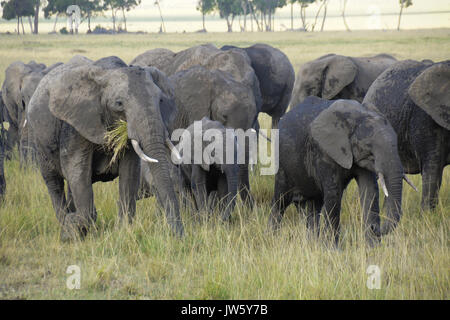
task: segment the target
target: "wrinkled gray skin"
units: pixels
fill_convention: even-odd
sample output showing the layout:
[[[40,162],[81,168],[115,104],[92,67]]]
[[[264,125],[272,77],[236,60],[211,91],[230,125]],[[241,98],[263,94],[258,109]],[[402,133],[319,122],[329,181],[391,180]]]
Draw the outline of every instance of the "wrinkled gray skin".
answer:
[[[211,44],[206,44],[192,47],[174,54],[170,50],[160,49],[150,50],[135,58],[131,64],[136,63],[142,66],[154,66],[161,70],[169,76],[174,76],[178,73],[200,66],[213,72],[219,71],[228,74],[228,78],[234,79],[232,87],[225,89],[229,81],[217,85],[223,93],[218,92],[217,102],[223,101],[224,106],[219,108],[219,103],[209,107],[202,103],[211,100],[210,96],[201,96],[199,86],[190,85],[186,80],[184,84],[192,93],[186,90],[182,90],[196,98],[188,101],[188,105],[194,106],[197,98],[201,102],[193,120],[200,120],[203,116],[207,116],[214,120],[220,121],[224,126],[243,129],[258,128],[257,115],[261,110],[262,98],[258,79],[252,67],[250,58],[243,50],[235,49],[223,51]],[[241,165],[239,187],[241,195],[251,206],[254,202],[249,191],[248,165]],[[233,96],[226,93],[235,91],[236,83],[240,84],[238,95],[245,96],[240,109],[237,108],[238,103]],[[216,117],[217,114],[210,114],[207,109],[229,110]],[[256,114],[253,113],[253,106],[249,109],[249,100],[256,109]],[[225,97],[230,97],[232,101],[225,101]],[[181,128],[185,128],[193,122],[189,122]],[[248,126],[249,118],[253,122]],[[248,150],[246,150],[246,159],[248,159]],[[224,113],[229,118],[223,119]],[[233,114],[231,110],[240,111]],[[176,91],[181,90],[179,85]],[[183,103],[183,99],[177,99]],[[211,87],[208,83],[207,88]]]
[[[196,66],[184,71],[179,72],[170,77],[175,89],[175,99],[178,110],[177,116],[174,122],[168,126],[170,132],[177,128],[186,128],[196,120],[201,120],[204,116],[208,117],[212,120],[219,121],[223,126],[236,129],[239,128],[245,130],[252,128],[258,114],[257,108],[253,96],[246,87],[242,85],[227,74],[219,70],[209,70],[200,66]],[[253,201],[250,192],[248,165],[240,165],[239,178],[239,192],[243,200],[253,206]],[[248,147],[245,151],[246,163],[248,163]]]
[[[377,77],[385,70],[398,61],[395,58],[386,54],[381,54],[371,57],[350,57],[332,54],[329,54],[302,65],[297,75],[290,104],[293,107],[300,103],[308,96],[315,96],[329,100],[334,99],[350,99],[362,102],[370,86]]]
[[[364,107],[354,100],[343,100],[331,101],[309,96],[303,103],[296,106],[281,119],[279,125],[279,169],[275,179],[275,190],[269,222],[269,228],[278,229],[286,208],[294,201],[307,207],[307,225],[317,236],[321,210],[325,220],[325,225],[330,228],[337,245],[339,237],[341,200],[344,191],[349,182],[355,177],[358,184],[363,211],[367,241],[371,244],[376,243],[381,236],[378,199],[379,199],[376,174],[383,173],[389,195],[387,199],[387,217],[384,228],[397,224],[401,215],[401,204],[403,169],[397,150],[397,137],[389,122],[378,113]]]
[[[163,122],[160,110],[160,102],[165,95],[155,82],[151,70],[138,67],[129,67],[118,58],[112,57],[102,59],[94,63],[84,57],[76,57],[66,64],[54,69],[42,79],[31,99],[27,116],[30,124],[34,131],[38,162],[58,219],[62,225],[61,236],[62,240],[77,238],[86,234],[89,228],[96,221],[92,184],[98,181],[110,181],[119,176],[119,217],[131,222],[135,214],[141,161],[130,145],[119,160],[110,165],[112,155],[105,146],[105,133],[119,119],[127,121],[129,140],[135,139],[145,154],[159,161],[159,163],[146,163],[157,181],[158,200],[165,209],[167,219],[176,234],[182,235],[183,231],[178,204],[170,178],[168,166],[164,156],[166,152],[165,141],[167,130]],[[67,200],[64,191],[64,179],[68,181],[69,190]]]
[[[450,163],[450,60],[437,63],[406,60],[396,64],[379,76],[370,88],[364,100],[364,104],[376,106],[379,110],[391,123],[398,136],[399,154],[406,172],[410,174],[422,174],[422,208],[426,210],[434,209],[437,203],[444,167]]]
[[[11,135],[11,137],[17,137],[17,142],[19,146],[19,152],[21,164],[30,156],[34,158],[33,152],[32,137],[29,127],[25,122],[27,106],[37,86],[42,78],[61,63],[55,64],[47,68],[44,64],[38,64],[33,61],[27,64],[20,62],[14,62],[5,70],[5,80],[2,87],[4,102],[8,113]]]
[[[251,61],[251,65],[255,72],[258,79],[262,97],[262,105],[260,111],[266,113],[272,117],[272,128],[277,128],[279,120],[286,111],[290,101],[295,80],[295,71],[287,56],[281,50],[265,44],[256,44],[242,49],[249,57]],[[233,46],[223,46],[221,50],[239,49]]]
[[[184,149],[190,152],[191,163],[187,164],[181,164],[181,168],[195,198],[197,209],[201,212],[208,209],[208,202],[212,204],[212,209],[216,207],[217,201],[221,212],[221,218],[225,221],[229,221],[232,212],[234,208],[238,190],[239,168],[237,161],[238,148],[235,136],[226,136],[226,129],[219,121],[213,121],[206,117],[201,120],[202,128],[201,137],[206,130],[213,129],[222,136],[223,141],[222,150],[222,160],[217,151],[207,162],[202,158],[202,164],[194,164],[195,155],[194,144],[194,124],[190,125],[187,130],[190,134],[189,142],[186,143],[185,139],[181,139],[180,143],[176,146],[182,156]],[[229,155],[226,148],[228,138],[233,140],[228,143],[233,146],[233,154]],[[211,141],[202,141],[202,150],[206,150]],[[232,163],[228,164],[225,162],[228,158],[232,159]]]

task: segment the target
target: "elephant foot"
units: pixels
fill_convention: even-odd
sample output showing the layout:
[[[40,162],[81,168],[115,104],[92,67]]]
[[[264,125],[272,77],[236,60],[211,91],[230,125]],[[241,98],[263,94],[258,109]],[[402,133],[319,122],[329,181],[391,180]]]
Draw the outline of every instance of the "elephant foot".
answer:
[[[381,239],[381,233],[380,226],[374,224],[369,226],[368,230],[366,230],[365,236],[366,242],[369,246],[370,247],[374,247],[380,243]]]
[[[62,242],[68,242],[80,240],[83,240],[93,223],[91,220],[85,218],[85,217],[75,213],[70,213],[65,216],[62,226],[60,234],[60,238]]]

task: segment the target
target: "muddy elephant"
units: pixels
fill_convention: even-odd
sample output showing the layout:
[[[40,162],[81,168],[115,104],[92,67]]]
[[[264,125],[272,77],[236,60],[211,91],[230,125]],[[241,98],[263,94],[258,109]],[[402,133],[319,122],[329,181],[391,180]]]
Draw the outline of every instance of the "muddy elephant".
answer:
[[[371,86],[365,98],[363,103],[375,107],[389,120],[397,134],[398,138],[399,154],[406,172],[410,174],[422,174],[422,208],[426,210],[435,208],[438,201],[439,191],[441,184],[444,167],[450,164],[450,60],[436,63],[407,60],[394,65],[381,74]]]
[[[131,222],[135,214],[140,170],[140,160],[144,161],[158,181],[157,189],[159,202],[165,210],[167,219],[175,234],[180,235],[184,233],[179,210],[179,205],[170,179],[168,165],[165,157],[167,142],[167,130],[163,122],[160,107],[164,93],[155,81],[150,69],[128,66],[117,57],[109,57],[93,63],[86,59],[77,59],[54,69],[42,79],[31,99],[27,115],[28,120],[35,133],[35,143],[40,170],[48,189],[57,218],[62,225],[61,234],[62,241],[83,237],[96,220],[92,183],[99,181],[110,181],[119,176],[119,219]],[[106,144],[106,135],[120,120],[127,122],[128,145],[122,155],[113,160],[113,153]],[[68,182],[69,191],[66,199],[64,191],[64,179]]]
[[[272,210],[269,221],[269,228],[277,229],[287,207],[294,201],[307,206],[307,225],[317,236],[321,210],[325,220],[325,224],[338,244],[340,224],[341,199],[344,191],[350,181],[355,178],[358,184],[364,219],[367,242],[372,244],[377,242],[385,231],[393,229],[400,220],[401,212],[403,168],[397,150],[397,136],[388,121],[377,112],[362,106],[359,102],[352,100],[327,100],[314,97],[309,97],[283,116],[279,124],[279,170],[275,178],[275,191],[272,203]],[[377,176],[386,197],[387,218],[380,229]]]
[[[44,76],[56,67],[60,65],[60,63],[47,67],[43,64],[38,64],[32,61],[27,64],[20,62],[14,62],[5,70],[5,80],[2,87],[3,97],[4,103],[6,108],[9,125],[8,134],[10,144],[18,144],[19,148],[19,153],[21,164],[30,156],[33,158],[32,134],[25,120],[26,116],[26,111],[29,101],[40,81]]]
[[[201,212],[218,207],[221,213],[222,220],[229,221],[235,205],[238,189],[239,172],[238,157],[238,145],[234,130],[227,130],[219,121],[213,121],[206,117],[190,125],[182,135],[179,142],[176,146],[183,160],[180,166],[194,197],[197,209]],[[201,139],[199,144],[196,145],[195,139]],[[200,151],[194,148],[201,146]],[[196,159],[200,153],[201,159]]]
[[[248,55],[243,51],[239,49],[235,49],[223,51],[211,44],[205,44],[189,48],[176,53],[166,49],[154,49],[146,52],[137,57],[130,63],[131,65],[150,66],[156,67],[167,75],[171,76],[180,71],[187,70],[195,66],[202,66],[207,69],[212,70],[220,70],[228,73],[237,81],[248,87],[252,90],[258,109],[261,110],[262,100],[258,79],[251,65],[251,61]]]
[[[212,120],[219,121],[223,126],[236,129],[242,129],[245,131],[252,128],[257,118],[258,112],[254,97],[248,87],[243,86],[228,74],[219,70],[209,70],[200,66],[196,66],[184,71],[178,72],[169,78],[173,84],[175,93],[175,99],[178,112],[175,121],[169,126],[171,129],[182,128],[186,128],[197,120],[201,120],[204,116],[208,117]],[[239,192],[243,200],[252,206],[254,201],[250,193],[249,172],[247,163],[249,163],[249,150],[246,145],[245,152],[245,164],[240,164],[239,179]]]
[[[370,86],[381,73],[398,61],[393,57],[386,54],[381,54],[371,57],[350,57],[332,54],[328,54],[301,66],[298,72],[294,87],[290,105],[293,107],[302,102],[307,96],[315,96],[326,99],[351,99],[362,102]]]
[[[280,50],[266,44],[257,44],[242,49],[249,57],[251,61],[251,65],[255,72],[258,79],[262,97],[262,105],[260,111],[265,113],[272,117],[272,128],[277,128],[279,120],[286,111],[289,105],[295,80],[295,72],[289,58]],[[222,50],[238,49],[237,47],[231,46],[223,46]]]

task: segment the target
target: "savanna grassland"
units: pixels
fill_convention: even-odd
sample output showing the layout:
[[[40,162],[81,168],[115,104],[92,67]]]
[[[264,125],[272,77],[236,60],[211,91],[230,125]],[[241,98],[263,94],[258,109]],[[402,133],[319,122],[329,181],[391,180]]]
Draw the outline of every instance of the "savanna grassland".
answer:
[[[163,215],[158,212],[154,197],[138,201],[136,221],[131,225],[119,225],[117,217],[118,183],[99,183],[94,186],[95,200],[98,213],[97,227],[82,242],[64,243],[59,242],[59,227],[43,180],[35,167],[20,168],[15,154],[12,161],[5,162],[7,189],[5,200],[0,206],[0,298],[51,299],[349,299],[450,299],[450,167],[445,170],[438,209],[434,212],[420,212],[420,195],[404,184],[403,199],[403,217],[397,229],[374,248],[367,247],[364,242],[362,221],[357,189],[354,181],[345,192],[341,218],[341,243],[339,249],[331,249],[322,242],[308,240],[304,217],[292,207],[286,213],[280,233],[274,235],[266,233],[266,227],[273,192],[274,176],[258,176],[258,169],[251,175],[251,188],[258,205],[251,211],[238,201],[230,226],[214,218],[204,223],[195,223],[189,212],[182,212],[187,235],[181,240],[173,237]],[[127,62],[145,50],[162,47],[177,51],[194,45],[211,42],[219,46],[226,44],[243,46],[262,41],[279,48],[288,55],[297,71],[302,63],[328,53],[358,56],[388,53],[399,59],[430,59],[438,61],[450,58],[450,29],[439,30],[390,32],[259,33],[232,33],[146,35],[64,36],[47,35],[33,36],[0,35],[0,82],[4,81],[4,71],[11,62],[33,60],[47,64],[68,60],[77,53],[94,59],[115,54]],[[66,286],[68,265],[78,265],[81,270],[81,290],[69,290]],[[381,271],[381,288],[376,290],[367,289],[368,265],[377,265]],[[410,177],[421,192],[421,178],[416,175]],[[262,127],[269,128],[269,118],[261,114]]]

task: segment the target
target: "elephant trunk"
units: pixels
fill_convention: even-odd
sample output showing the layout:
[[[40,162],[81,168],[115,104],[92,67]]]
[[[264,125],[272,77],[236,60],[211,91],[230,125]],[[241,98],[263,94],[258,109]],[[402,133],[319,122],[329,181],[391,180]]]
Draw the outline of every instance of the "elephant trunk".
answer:
[[[152,175],[156,189],[158,202],[164,209],[166,213],[166,217],[169,224],[177,236],[183,236],[184,230],[181,219],[178,201],[170,175],[170,171],[166,148],[163,140],[162,142],[156,143],[144,144],[143,149],[145,154],[150,155],[159,161],[157,162],[147,162],[148,167]]]
[[[381,228],[381,234],[384,235],[395,229],[400,220],[402,213],[402,209],[401,205],[402,197],[403,168],[399,159],[395,159],[382,165],[380,170],[377,172],[378,178],[381,188],[385,194],[385,205],[387,213],[386,218]]]
[[[128,135],[132,142],[133,147],[138,155],[148,167],[152,175],[156,190],[158,202],[164,208],[168,222],[176,235],[183,236],[184,230],[181,219],[178,201],[170,176],[169,158],[167,154],[166,137],[166,130],[161,118],[149,113],[139,112],[127,117],[128,123]]]

